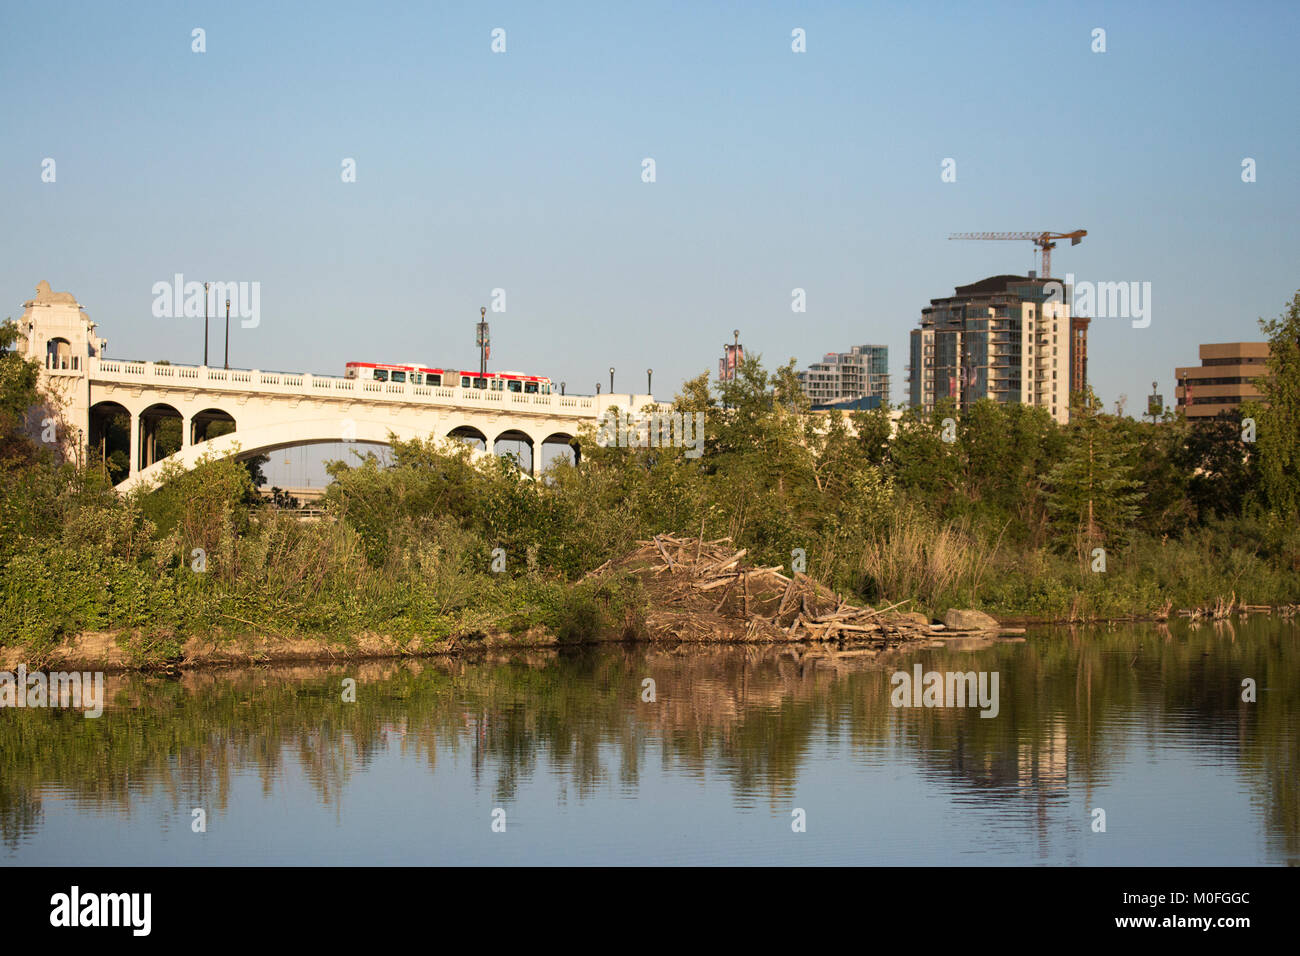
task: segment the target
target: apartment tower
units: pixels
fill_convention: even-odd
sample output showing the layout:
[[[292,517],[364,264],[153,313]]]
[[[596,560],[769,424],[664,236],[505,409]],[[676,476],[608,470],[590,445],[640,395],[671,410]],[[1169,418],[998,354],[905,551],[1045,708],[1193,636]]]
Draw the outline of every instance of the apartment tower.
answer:
[[[1044,407],[1057,422],[1068,422],[1071,390],[1081,390],[1086,382],[1086,323],[1072,322],[1069,309],[1070,289],[1059,281],[1030,276],[1001,275],[956,288],[954,296],[935,299],[922,312],[920,327],[911,332],[911,358],[908,377],[911,405],[929,412],[946,399],[952,400],[958,412],[982,398]]]

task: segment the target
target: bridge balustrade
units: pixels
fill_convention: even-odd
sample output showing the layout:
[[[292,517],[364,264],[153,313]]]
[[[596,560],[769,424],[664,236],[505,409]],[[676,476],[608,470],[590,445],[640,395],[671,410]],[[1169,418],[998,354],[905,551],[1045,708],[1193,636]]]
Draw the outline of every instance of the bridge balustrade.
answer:
[[[504,404],[507,395],[512,406],[555,408],[579,412],[594,409],[596,404],[593,397],[525,394],[442,386],[417,386],[410,383],[384,383],[306,373],[276,373],[257,370],[234,370],[128,361],[106,360],[91,357],[88,372],[92,378],[119,377],[129,378],[134,386],[152,380],[164,386],[182,380],[191,385],[205,382],[242,391],[266,391],[283,394],[320,393],[362,393],[368,398],[426,402],[461,406],[485,403]]]

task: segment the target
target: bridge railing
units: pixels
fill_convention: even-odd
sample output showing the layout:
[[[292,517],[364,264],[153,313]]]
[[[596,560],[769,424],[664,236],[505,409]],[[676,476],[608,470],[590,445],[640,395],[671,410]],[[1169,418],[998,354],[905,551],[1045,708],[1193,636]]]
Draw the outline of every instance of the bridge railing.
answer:
[[[88,360],[88,375],[96,381],[129,383],[134,386],[155,384],[160,387],[206,387],[214,391],[257,392],[281,394],[325,396],[353,395],[366,400],[388,400],[407,403],[481,407],[549,410],[568,415],[594,416],[613,403],[625,408],[647,403],[650,397],[610,395],[595,397],[591,396],[539,395],[374,381],[299,373],[267,372],[103,359],[92,357]]]

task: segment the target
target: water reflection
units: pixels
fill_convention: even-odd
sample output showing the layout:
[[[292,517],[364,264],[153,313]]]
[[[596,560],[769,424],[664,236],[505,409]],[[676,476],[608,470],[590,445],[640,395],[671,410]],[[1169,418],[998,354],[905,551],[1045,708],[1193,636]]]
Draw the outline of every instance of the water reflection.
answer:
[[[1300,862],[1300,812],[1297,808],[1297,627],[1261,617],[1230,626],[1151,626],[1039,631],[1023,642],[934,646],[886,658],[758,648],[615,648],[569,654],[539,653],[447,661],[189,673],[175,679],[134,675],[109,677],[106,714],[88,721],[78,711],[0,711],[0,856],[29,863],[22,850],[48,829],[70,827],[82,816],[110,813],[138,822],[138,830],[186,826],[191,806],[222,814],[236,802],[242,824],[256,834],[260,801],[239,794],[238,782],[255,780],[266,808],[278,801],[333,808],[338,827],[363,829],[374,824],[342,816],[343,797],[370,777],[383,781],[386,798],[436,782],[469,788],[474,805],[532,803],[530,812],[546,815],[618,801],[645,801],[636,813],[662,821],[710,809],[686,791],[665,803],[666,782],[686,783],[715,804],[769,817],[787,816],[795,800],[830,793],[820,812],[835,819],[842,840],[859,838],[896,862],[923,862],[889,840],[932,841],[936,863],[945,840],[978,857],[1011,862],[1091,862],[1087,839],[1061,836],[1088,830],[1084,814],[1104,792],[1113,819],[1144,820],[1144,838],[1175,846],[1199,812],[1209,841],[1227,805],[1235,817],[1232,840],[1253,842],[1235,862]],[[891,707],[889,674],[919,661],[926,670],[999,672],[1000,713],[982,720],[977,709]],[[949,831],[955,811],[998,831],[1004,844]],[[1226,777],[1223,793],[1245,792],[1240,804],[1196,805],[1197,789]],[[96,862],[131,861],[129,850],[109,842]],[[1249,676],[1259,684],[1258,703],[1242,702],[1241,681]],[[357,680],[356,703],[342,700],[345,677]],[[548,810],[536,805],[540,785],[552,785]],[[823,860],[839,859],[834,839],[818,850]],[[646,702],[646,678],[653,679],[656,701]],[[253,835],[245,857],[259,863]],[[891,807],[889,820],[872,814],[878,806]]]

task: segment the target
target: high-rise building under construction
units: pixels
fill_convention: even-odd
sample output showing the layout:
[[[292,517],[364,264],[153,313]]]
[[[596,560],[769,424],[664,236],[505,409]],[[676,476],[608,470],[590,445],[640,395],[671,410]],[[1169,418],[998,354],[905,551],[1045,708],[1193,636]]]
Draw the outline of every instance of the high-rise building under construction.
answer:
[[[1044,407],[1057,422],[1068,422],[1071,392],[1084,389],[1086,377],[1086,323],[1071,322],[1069,288],[1059,281],[1031,276],[1000,275],[956,288],[954,296],[935,299],[922,312],[920,327],[911,331],[911,358],[908,377],[911,405],[929,412],[946,399],[951,400],[958,412],[982,398]]]

